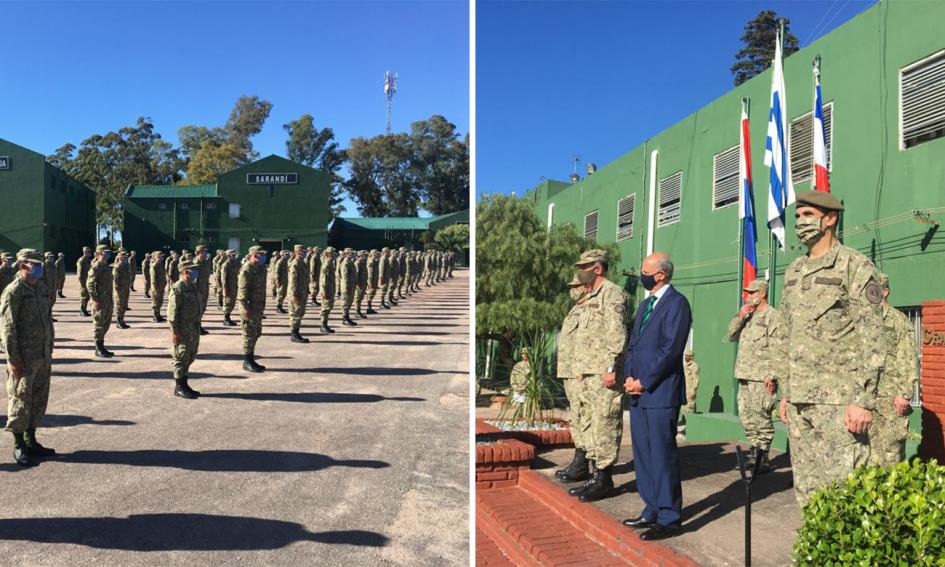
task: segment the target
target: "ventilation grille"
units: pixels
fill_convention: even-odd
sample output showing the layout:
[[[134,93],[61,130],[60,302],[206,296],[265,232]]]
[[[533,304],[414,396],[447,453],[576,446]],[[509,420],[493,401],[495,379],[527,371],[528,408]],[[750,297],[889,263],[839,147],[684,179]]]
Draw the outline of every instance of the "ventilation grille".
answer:
[[[902,147],[908,148],[924,142],[945,136],[945,50],[943,52],[901,73],[901,129]]]
[[[714,156],[713,161],[713,209],[718,209],[737,202],[739,198],[739,146],[735,146]]]
[[[678,172],[659,181],[659,209],[658,228],[679,222],[681,206],[681,172]]]

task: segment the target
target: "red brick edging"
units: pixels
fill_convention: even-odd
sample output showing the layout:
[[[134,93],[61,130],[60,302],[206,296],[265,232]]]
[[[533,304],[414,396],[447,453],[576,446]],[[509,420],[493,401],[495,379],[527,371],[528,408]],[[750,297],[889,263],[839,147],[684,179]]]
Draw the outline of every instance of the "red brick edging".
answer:
[[[487,435],[493,438],[510,439],[517,439],[535,446],[550,448],[572,446],[573,443],[569,429],[553,430],[506,431],[488,424],[484,418],[476,418],[476,435]],[[570,425],[567,421],[560,419],[549,420],[564,426]]]

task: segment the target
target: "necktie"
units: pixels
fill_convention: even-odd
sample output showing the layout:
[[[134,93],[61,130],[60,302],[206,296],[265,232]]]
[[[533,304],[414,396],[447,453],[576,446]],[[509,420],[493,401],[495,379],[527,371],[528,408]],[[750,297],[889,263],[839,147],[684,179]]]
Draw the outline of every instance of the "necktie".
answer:
[[[642,333],[646,326],[649,319],[652,314],[656,300],[656,296],[652,296],[648,298],[641,322],[640,332]]]

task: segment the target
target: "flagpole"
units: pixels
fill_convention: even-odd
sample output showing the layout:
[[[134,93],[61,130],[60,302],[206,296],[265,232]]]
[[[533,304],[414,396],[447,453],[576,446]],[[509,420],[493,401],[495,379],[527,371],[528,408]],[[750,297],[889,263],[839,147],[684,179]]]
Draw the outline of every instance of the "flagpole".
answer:
[[[742,305],[743,291],[744,264],[745,259],[744,252],[745,226],[744,218],[739,220],[738,240],[737,241],[739,250],[738,257],[739,258],[738,265],[737,284],[738,288],[737,295],[736,310],[740,309]],[[742,99],[742,107],[746,115],[750,117],[750,100],[744,96]],[[747,197],[744,193],[744,188],[740,187],[741,200]],[[739,160],[743,160],[743,148],[739,148]],[[739,124],[741,129],[741,120]]]
[[[770,240],[769,247],[769,287],[767,297],[771,304],[776,305],[776,277],[777,255],[777,248],[776,239],[773,233],[769,235]],[[781,60],[783,65],[783,41],[785,29],[785,22],[783,18],[779,21],[779,28],[780,32],[778,38],[782,58]],[[786,239],[786,222],[782,223],[785,233],[785,241]],[[784,221],[786,221],[786,212]]]

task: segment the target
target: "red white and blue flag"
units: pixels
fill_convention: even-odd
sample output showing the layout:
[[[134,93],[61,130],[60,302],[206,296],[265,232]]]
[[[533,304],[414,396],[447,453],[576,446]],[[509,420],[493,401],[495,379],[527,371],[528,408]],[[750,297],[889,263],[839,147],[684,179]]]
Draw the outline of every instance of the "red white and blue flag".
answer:
[[[743,300],[747,294],[744,290],[748,284],[757,277],[756,232],[751,165],[751,152],[749,119],[745,104],[743,101],[740,128],[740,157],[739,166],[740,176],[739,215],[742,225],[742,260],[743,264],[742,291]]]
[[[770,189],[768,201],[768,227],[777,239],[781,251],[785,248],[785,209],[796,201],[792,178],[788,146],[786,142],[786,95],[782,62],[782,46],[780,32],[776,39],[776,51],[772,66],[772,85],[771,98],[764,163],[770,170]]]
[[[813,136],[814,134],[813,147],[814,190],[830,193],[829,177],[828,172],[823,107],[821,92],[819,58],[814,61],[813,73],[814,78]]]

